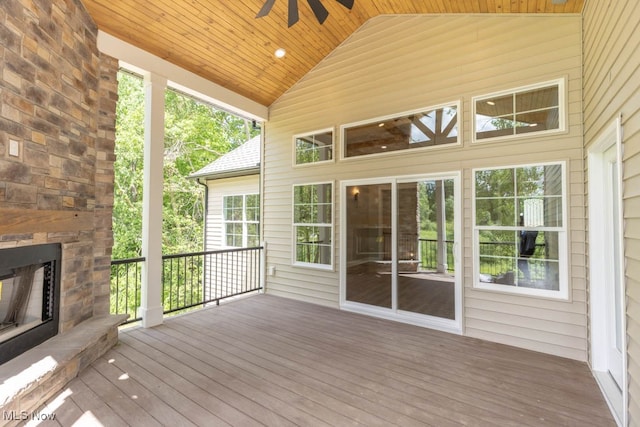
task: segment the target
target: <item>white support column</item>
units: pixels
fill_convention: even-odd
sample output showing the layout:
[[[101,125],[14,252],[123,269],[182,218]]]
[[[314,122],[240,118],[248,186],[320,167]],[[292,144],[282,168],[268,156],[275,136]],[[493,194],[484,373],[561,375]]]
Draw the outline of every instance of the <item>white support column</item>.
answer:
[[[444,180],[437,180],[435,193],[436,205],[437,251],[437,273],[446,273],[448,268],[447,260],[446,239],[446,207],[444,185]]]
[[[156,74],[146,73],[144,77],[145,110],[144,125],[144,157],[142,251],[142,255],[146,260],[143,267],[142,276],[142,284],[140,313],[143,327],[151,327],[161,324],[163,320],[162,289],[162,224],[163,190],[164,125],[165,103],[165,90],[167,86],[167,79]]]

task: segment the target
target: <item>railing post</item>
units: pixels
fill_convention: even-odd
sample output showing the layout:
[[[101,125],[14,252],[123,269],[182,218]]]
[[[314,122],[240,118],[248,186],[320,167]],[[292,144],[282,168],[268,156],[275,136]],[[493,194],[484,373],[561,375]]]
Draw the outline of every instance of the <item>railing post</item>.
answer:
[[[259,271],[260,277],[259,276],[260,286],[260,293],[266,293],[266,268],[267,270],[266,261],[266,255],[267,243],[264,241],[260,244],[262,248],[260,255],[260,267]]]
[[[144,157],[142,255],[146,259],[143,268],[140,313],[143,327],[151,327],[161,324],[163,320],[162,289],[162,228],[163,182],[164,135],[165,91],[167,83],[166,78],[147,72],[144,79],[145,99],[144,134]]]

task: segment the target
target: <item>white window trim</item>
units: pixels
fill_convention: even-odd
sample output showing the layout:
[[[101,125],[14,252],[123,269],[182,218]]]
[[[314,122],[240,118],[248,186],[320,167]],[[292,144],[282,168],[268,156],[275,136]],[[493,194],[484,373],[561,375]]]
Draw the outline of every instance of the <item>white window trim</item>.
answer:
[[[340,146],[339,161],[353,161],[362,160],[386,156],[411,155],[423,151],[448,149],[461,146],[463,139],[463,113],[460,100],[450,102],[387,115],[350,123],[340,125]],[[438,145],[386,152],[368,154],[357,156],[345,157],[346,149],[345,145],[346,141],[345,134],[348,128],[359,126],[406,116],[409,115],[454,106],[456,107],[458,124],[457,131],[458,129],[457,142],[444,145]]]
[[[335,195],[335,186],[333,181],[323,181],[319,182],[314,182],[293,184],[291,192],[291,209],[292,237],[292,246],[291,259],[292,266],[309,268],[313,269],[334,271],[334,252],[335,244],[334,239]],[[320,185],[328,183],[331,187],[331,223],[295,223],[295,206],[294,202],[295,198],[295,188],[301,186]],[[331,252],[330,256],[331,264],[321,264],[302,262],[296,261],[297,239],[296,226],[311,226],[330,227],[331,243],[330,248]]]
[[[247,247],[248,239],[248,224],[258,224],[258,241],[260,240],[259,231],[260,220],[256,221],[250,221],[247,219],[246,210],[247,206],[246,201],[247,196],[252,196],[254,195],[260,197],[260,193],[235,193],[231,194],[224,194],[222,197],[222,242],[224,247],[231,248]],[[229,221],[225,219],[225,197],[242,197],[242,220],[236,221]],[[227,244],[227,224],[242,224],[242,246],[231,246]],[[260,210],[260,202],[258,207]]]
[[[473,269],[473,288],[477,289],[529,296],[533,296],[561,300],[569,300],[569,256],[568,251],[569,227],[567,221],[567,202],[568,198],[567,167],[567,161],[553,161],[549,162],[532,163],[478,168],[472,169],[471,179],[472,183],[472,215]],[[562,199],[562,227],[537,227],[536,230],[558,232],[559,257],[558,261],[559,267],[559,290],[553,290],[539,289],[484,282],[480,282],[479,241],[479,230],[517,231],[523,227],[515,226],[476,226],[476,188],[475,175],[477,171],[519,168],[550,165],[560,165],[562,170],[562,188],[563,192]]]
[[[566,101],[567,99],[565,77],[552,80],[533,84],[477,96],[473,97],[471,102],[472,112],[471,116],[472,130],[472,144],[480,144],[509,140],[540,137],[546,135],[563,133],[567,131],[566,127],[568,106]],[[536,132],[532,132],[488,138],[477,139],[476,134],[476,103],[481,100],[533,90],[551,86],[558,85],[558,91],[559,125],[558,129],[553,129]]]
[[[336,155],[335,144],[336,135],[335,128],[332,127],[293,135],[292,140],[292,144],[293,148],[292,153],[292,164],[294,168],[307,167],[318,165],[333,163],[335,162]],[[327,133],[331,132],[332,141],[331,148],[332,158],[328,160],[324,160],[316,162],[304,163],[299,164],[296,162],[297,158],[296,141],[297,139],[317,134]]]

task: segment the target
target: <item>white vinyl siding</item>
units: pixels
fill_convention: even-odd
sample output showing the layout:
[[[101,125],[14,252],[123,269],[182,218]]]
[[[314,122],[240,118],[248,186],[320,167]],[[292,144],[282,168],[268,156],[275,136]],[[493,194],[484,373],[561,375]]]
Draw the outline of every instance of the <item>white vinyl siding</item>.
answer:
[[[267,265],[276,267],[276,275],[267,277],[267,292],[335,307],[339,306],[339,271],[302,270],[292,265],[292,185],[330,180],[338,183],[349,180],[462,171],[463,202],[462,277],[464,288],[464,334],[581,360],[587,360],[587,304],[584,227],[584,175],[582,144],[582,93],[581,18],[577,16],[497,16],[459,15],[419,16],[381,16],[370,20],[270,107],[270,120],[265,125],[264,180],[264,237],[268,244]],[[473,288],[472,211],[472,169],[561,161],[566,163],[569,299],[561,301],[492,292]],[[292,165],[292,137],[309,129],[338,128],[343,125],[420,109],[430,105],[445,105],[456,99],[461,100],[459,115],[460,145],[445,146],[436,150],[415,150],[341,160],[311,168],[297,168]],[[472,97],[559,79],[566,81],[567,124],[565,132],[542,136],[531,135],[484,144],[472,144]],[[334,225],[334,242],[339,240],[342,224],[336,221]],[[339,265],[342,248],[335,246],[334,265]],[[336,193],[334,211],[339,212],[342,195]],[[336,141],[337,150],[341,151],[341,141]]]
[[[225,225],[223,217],[223,201],[225,196],[230,196],[246,194],[257,194],[259,191],[259,174],[246,176],[207,181],[208,191],[206,228],[205,233],[206,250],[215,250],[222,249],[227,247],[225,236],[226,234]]]
[[[640,135],[640,27],[640,3],[636,0],[621,0],[613,2],[604,2],[591,0],[586,3],[584,14],[584,50],[585,147],[592,145],[608,126],[620,116],[623,130],[623,183],[624,253],[625,268],[627,320],[628,376],[627,380],[629,397],[628,409],[629,426],[640,426]]]

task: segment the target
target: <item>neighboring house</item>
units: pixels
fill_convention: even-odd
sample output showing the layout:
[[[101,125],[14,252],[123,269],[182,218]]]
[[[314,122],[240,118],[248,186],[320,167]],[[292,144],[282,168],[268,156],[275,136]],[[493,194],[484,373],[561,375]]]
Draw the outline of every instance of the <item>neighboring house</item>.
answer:
[[[205,186],[205,201],[206,205],[204,247],[204,251],[216,251],[260,246],[260,170],[261,138],[256,136],[189,176]],[[257,268],[259,261],[252,252],[226,252],[216,255],[207,256],[207,262],[205,278],[205,291],[207,300],[215,297],[215,290],[227,292],[231,289],[242,291],[246,277],[254,278],[258,275]]]
[[[213,250],[227,248],[250,247],[258,246],[260,241],[259,227],[260,213],[260,151],[261,141],[260,136],[256,136],[197,171],[188,177],[206,186],[205,199],[206,206],[205,229],[205,250]]]

